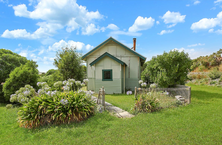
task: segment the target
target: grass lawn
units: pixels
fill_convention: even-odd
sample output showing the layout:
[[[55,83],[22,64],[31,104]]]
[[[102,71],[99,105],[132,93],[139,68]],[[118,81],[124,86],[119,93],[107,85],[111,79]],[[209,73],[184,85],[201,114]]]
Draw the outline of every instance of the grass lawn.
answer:
[[[172,109],[165,109],[159,112],[144,114],[140,114],[133,118],[129,119],[121,119],[111,116],[107,112],[95,115],[87,120],[87,121],[75,124],[75,123],[69,125],[51,126],[31,130],[19,127],[16,121],[17,114],[17,109],[11,109],[7,110],[4,106],[5,104],[0,105],[0,144],[221,144],[222,140],[222,104],[222,90],[221,88],[205,86],[199,86],[191,85],[192,95],[192,102],[190,105]],[[106,101],[111,100],[112,98],[114,102],[110,102],[114,105],[123,107],[123,109],[128,110],[134,101],[132,96],[120,96],[123,99],[114,99],[117,95],[113,98],[107,95]],[[128,102],[130,103],[123,103]]]
[[[110,103],[115,106],[117,106],[124,110],[129,111],[130,111],[133,106],[134,106],[135,100],[134,95],[129,95],[120,94],[116,95],[105,95],[105,101]]]

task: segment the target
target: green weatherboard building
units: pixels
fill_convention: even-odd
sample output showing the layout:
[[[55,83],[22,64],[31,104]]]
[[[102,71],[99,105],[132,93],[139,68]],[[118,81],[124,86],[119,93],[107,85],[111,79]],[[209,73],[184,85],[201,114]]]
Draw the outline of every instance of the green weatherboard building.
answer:
[[[86,61],[87,69],[87,78],[89,79],[88,86],[87,90],[93,90],[98,93],[99,90],[103,85],[107,94],[120,93],[125,93],[125,90],[134,90],[135,87],[139,87],[138,80],[139,82],[141,71],[141,67],[146,59],[145,57],[135,51],[136,42],[136,38],[133,39],[134,45],[132,49],[131,49],[118,41],[111,37],[106,40],[90,51],[81,58]]]

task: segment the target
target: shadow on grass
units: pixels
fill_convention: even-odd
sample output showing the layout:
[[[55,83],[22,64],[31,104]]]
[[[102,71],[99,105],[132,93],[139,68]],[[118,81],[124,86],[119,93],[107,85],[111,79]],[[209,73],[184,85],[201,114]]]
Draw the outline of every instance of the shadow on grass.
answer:
[[[31,130],[32,133],[37,133],[48,129],[52,129],[54,128],[56,132],[60,133],[61,132],[65,129],[71,129],[78,130],[78,132],[76,132],[76,136],[79,136],[85,132],[84,128],[85,129],[86,129],[85,126],[89,127],[91,128],[87,128],[88,131],[89,129],[92,134],[96,129],[103,128],[103,129],[108,128],[112,125],[112,121],[114,121],[118,118],[115,117],[110,115],[109,112],[104,112],[102,113],[98,113],[94,115],[83,121],[79,122],[74,122],[69,124],[53,125],[48,125],[39,127]],[[68,134],[69,130],[68,132],[65,132]],[[31,129],[26,129],[29,130]]]

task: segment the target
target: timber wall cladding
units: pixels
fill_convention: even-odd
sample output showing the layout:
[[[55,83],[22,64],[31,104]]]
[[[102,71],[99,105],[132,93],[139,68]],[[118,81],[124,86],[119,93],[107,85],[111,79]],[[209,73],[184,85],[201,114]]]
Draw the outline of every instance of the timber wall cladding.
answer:
[[[104,58],[96,64],[95,75],[96,73],[95,84],[95,88],[96,92],[102,87],[100,86],[104,86],[105,89],[106,87],[106,93],[110,94],[115,93],[122,93],[121,77],[120,64],[115,61],[112,59],[108,57],[106,57]],[[112,74],[113,81],[102,81],[102,70],[105,69],[112,69],[113,73]]]
[[[111,61],[105,58],[100,61],[94,66],[91,67],[89,64],[101,55],[107,52],[121,60],[127,64],[125,68],[125,78],[126,76],[125,84],[125,88],[133,90],[135,86],[138,87],[138,83],[140,76],[140,70],[138,70],[138,68],[140,69],[140,59],[138,62],[138,56],[127,50],[121,46],[113,42],[110,42],[103,46],[102,45],[100,49],[94,51],[87,59],[87,66],[88,64],[87,71],[87,75],[89,79],[90,82],[91,79],[97,79],[93,81],[90,83],[89,81],[89,85],[88,89],[94,90],[95,91],[102,86],[104,82],[104,86],[107,90],[107,87],[105,87],[105,84],[109,85],[106,81],[97,82],[101,80],[96,80],[101,79],[102,75],[102,69],[114,69],[113,72],[113,84],[119,87],[118,89],[112,85],[109,87],[114,89],[113,90],[119,89],[121,90],[117,92],[123,92],[123,75],[121,75],[120,68],[119,64],[113,60],[111,58]],[[124,73],[122,67],[122,73]],[[113,65],[112,63],[117,63]],[[119,79],[120,80],[115,80],[115,79]],[[111,62],[110,64],[107,62]],[[103,63],[101,62],[106,61]],[[109,91],[107,92],[106,90],[107,94]]]

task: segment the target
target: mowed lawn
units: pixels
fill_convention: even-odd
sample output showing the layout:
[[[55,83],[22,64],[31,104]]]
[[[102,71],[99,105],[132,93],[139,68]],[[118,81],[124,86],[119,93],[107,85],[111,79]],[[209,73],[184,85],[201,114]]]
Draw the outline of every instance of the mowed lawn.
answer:
[[[53,126],[44,127],[32,130],[19,127],[16,121],[17,114],[17,109],[6,109],[3,104],[0,107],[0,144],[79,144],[221,144],[222,140],[222,88],[203,86],[197,86],[191,85],[192,94],[192,103],[189,105],[177,108],[163,110],[158,112],[146,114],[140,114],[133,118],[129,119],[120,119],[110,115],[106,112],[93,116],[84,122],[67,125]],[[114,95],[112,103],[128,110],[133,102],[133,96],[128,96]],[[113,98],[107,95],[107,101]],[[131,103],[125,103],[125,101],[129,101]]]

